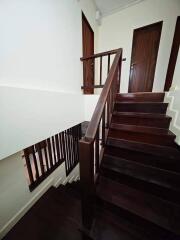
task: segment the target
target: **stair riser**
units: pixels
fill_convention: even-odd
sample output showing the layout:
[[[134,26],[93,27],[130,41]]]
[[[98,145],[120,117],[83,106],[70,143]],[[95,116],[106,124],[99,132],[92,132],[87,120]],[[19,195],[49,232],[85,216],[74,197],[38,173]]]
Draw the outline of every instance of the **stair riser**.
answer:
[[[150,194],[145,193],[136,189],[133,187],[128,187],[127,184],[119,183],[115,181],[110,180],[107,178],[100,177],[98,186],[96,190],[97,195],[104,201],[112,204],[118,207],[128,211],[135,215],[136,215],[157,225],[170,231],[180,235],[180,224],[179,220],[180,210],[180,206],[176,205],[173,203],[164,200]]]
[[[165,114],[167,110],[167,107],[168,105],[164,103],[156,104],[150,103],[152,104],[139,103],[135,104],[119,103],[115,103],[115,107],[114,109],[115,111],[124,112],[133,112],[150,113],[154,113]]]
[[[163,145],[170,146],[174,144],[174,141],[175,137],[173,136],[163,136],[153,135],[145,133],[132,132],[128,131],[124,131],[116,129],[110,129],[109,133],[109,137],[116,138],[125,139],[138,142],[142,142],[152,144]]]
[[[145,165],[131,161],[125,160],[121,158],[112,158],[106,155],[106,156],[103,161],[103,166],[104,168],[113,170],[120,173],[136,179],[140,179],[140,180],[154,184],[156,184],[159,186],[163,187],[177,191],[179,191],[180,174],[175,173],[164,170],[157,168]]]
[[[141,118],[135,117],[121,116],[113,115],[112,119],[112,123],[125,124],[133,125],[144,126],[152,127],[163,128],[168,129],[170,124],[170,119],[162,118],[164,119],[155,119]]]
[[[107,154],[119,157],[137,162],[150,166],[152,166],[167,170],[178,172],[180,172],[180,167],[179,160],[171,159],[170,159],[163,157],[155,156],[150,154],[146,154],[142,152],[138,152],[129,150],[122,149],[120,148],[107,146],[105,150],[105,154]]]
[[[151,94],[143,93],[139,93],[137,94],[117,94],[116,99],[117,101],[132,102],[163,102],[164,100],[164,93],[149,93]]]
[[[166,200],[171,201],[175,203],[179,204],[180,200],[180,194],[177,193],[177,191],[173,191],[175,190],[165,188],[152,183],[146,182],[140,179],[135,178],[122,174],[120,174],[112,170],[105,168],[102,167],[101,171],[101,175],[102,175],[113,180],[121,183],[124,182],[129,183],[129,186],[134,186],[135,189],[138,189],[147,193],[149,193]]]
[[[106,201],[103,201],[101,198],[97,197],[96,199],[99,206],[100,207],[104,206],[103,207],[103,209],[106,209],[111,212],[117,216],[121,217],[122,219],[120,222],[118,218],[117,221],[118,222],[124,223],[124,219],[126,223],[127,219],[128,219],[128,221],[127,230],[124,231],[133,231],[131,236],[134,236],[134,229],[131,224],[128,223],[135,223],[135,225],[137,228],[138,236],[132,239],[151,240],[177,240],[180,238],[179,237],[168,231],[163,228],[158,228],[160,227],[156,225],[145,220],[145,219],[138,217],[138,216],[131,213],[130,212],[118,207],[113,204]],[[141,231],[139,227],[143,228],[143,232],[142,229]]]

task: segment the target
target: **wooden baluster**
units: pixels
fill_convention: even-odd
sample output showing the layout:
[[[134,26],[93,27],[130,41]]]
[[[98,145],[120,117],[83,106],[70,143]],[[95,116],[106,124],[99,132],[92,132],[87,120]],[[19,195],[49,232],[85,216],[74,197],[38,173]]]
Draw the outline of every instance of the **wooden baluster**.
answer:
[[[69,144],[70,150],[70,157],[71,155],[70,160],[70,165],[72,168],[73,162],[73,152],[72,139],[72,128],[70,128],[69,131],[69,142],[70,146]]]
[[[99,171],[99,127],[98,127],[96,135],[95,144],[95,161],[96,159],[95,166],[95,172],[98,173]]]
[[[78,148],[77,150],[78,144],[78,136],[77,138],[78,132],[78,124],[74,129],[74,134],[75,148],[75,162],[78,162]]]
[[[109,74],[110,66],[110,54],[108,54],[108,62],[107,75]]]
[[[102,85],[102,55],[100,58],[100,85]]]
[[[75,163],[76,163],[78,159],[77,158],[77,143],[78,145],[76,134],[77,130],[77,126],[76,125],[73,129],[73,133],[74,145],[74,157]]]
[[[52,138],[52,142],[53,152],[54,159],[54,163],[55,165],[57,161],[56,160],[56,151],[55,146],[54,135]]]
[[[46,141],[43,142],[45,142],[44,153],[45,155],[45,159],[47,170],[51,169],[50,168],[48,158],[46,146]]]
[[[71,128],[71,134],[72,146],[72,150],[73,162],[73,166],[75,162],[75,151],[74,138],[74,128],[75,127]]]
[[[71,135],[70,129],[66,130],[68,131],[68,145],[69,151],[70,155],[69,153],[70,159],[69,158],[70,163],[70,169],[72,165],[72,148],[71,141],[71,137],[70,133]]]
[[[64,159],[64,152],[62,138],[62,133],[63,132],[59,133],[59,136],[60,148],[61,160],[63,163]]]
[[[121,76],[122,62],[122,54],[121,57],[119,61],[119,76],[117,86],[117,92],[120,92],[120,88]]]
[[[80,181],[82,193],[82,199],[81,197],[82,203],[82,218],[83,226],[88,229],[91,229],[92,224],[94,215],[94,204],[95,196],[94,175],[94,168],[93,164],[94,154],[94,143],[93,141],[89,142],[83,141],[85,140],[80,140],[79,143],[80,163]]]
[[[45,172],[43,159],[41,146],[40,143],[36,144],[35,146],[38,153],[39,161],[40,162],[41,174],[43,175]]]
[[[105,107],[103,112],[102,119],[102,145],[104,148],[105,142],[105,117],[106,109]]]
[[[81,124],[79,124],[77,129],[77,133],[78,143],[79,143],[79,141],[82,137],[82,133]],[[79,144],[77,146],[77,150],[78,160],[79,162]]]
[[[109,127],[110,121],[109,123],[110,117],[110,96],[108,93],[107,102],[107,126],[105,127],[109,128]]]
[[[45,164],[48,171],[49,168],[49,165],[47,151],[46,146],[47,148],[46,141],[47,140],[44,140],[42,141],[37,144],[39,149],[41,150],[41,154],[42,154],[44,169],[45,168]],[[44,156],[43,154],[44,152]]]
[[[65,135],[64,130],[61,134],[62,143],[63,153],[63,157],[66,162],[67,157],[66,154],[65,140]]]
[[[50,139],[49,137],[47,140],[48,154],[49,158],[50,168],[54,167],[53,166],[53,160],[52,155],[52,151]]]
[[[110,112],[110,116],[112,112],[112,90],[111,88],[109,94],[109,98],[110,104],[109,102],[110,106],[110,110],[109,108]]]
[[[29,148],[27,148],[24,150],[24,154],[27,167],[28,174],[29,176],[30,184],[33,184],[34,182],[33,174],[32,170],[31,163],[29,155]]]
[[[32,146],[32,154],[35,168],[36,174],[35,173],[36,177],[36,180],[39,180],[40,175],[39,174],[39,170],[37,160],[35,153],[34,146]]]
[[[55,136],[56,149],[57,153],[57,162],[60,162],[61,157],[60,159],[60,153],[59,142],[59,138],[57,133]]]
[[[67,161],[67,170],[69,170],[70,166],[70,154],[69,149],[68,136],[67,130],[65,130],[65,145],[66,149]]]
[[[66,144],[66,132],[65,130],[62,134],[63,147],[65,155],[65,163],[66,175],[67,175],[69,167],[68,162],[68,152]]]
[[[82,137],[82,127],[80,123],[79,125],[79,139],[83,138]]]

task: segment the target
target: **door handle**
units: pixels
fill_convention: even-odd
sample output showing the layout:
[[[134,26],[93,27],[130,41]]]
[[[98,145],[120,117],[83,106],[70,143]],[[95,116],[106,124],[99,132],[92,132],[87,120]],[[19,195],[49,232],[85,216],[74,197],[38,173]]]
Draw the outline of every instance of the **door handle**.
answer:
[[[132,63],[131,66],[131,70],[133,70],[135,65],[136,65],[136,63]]]

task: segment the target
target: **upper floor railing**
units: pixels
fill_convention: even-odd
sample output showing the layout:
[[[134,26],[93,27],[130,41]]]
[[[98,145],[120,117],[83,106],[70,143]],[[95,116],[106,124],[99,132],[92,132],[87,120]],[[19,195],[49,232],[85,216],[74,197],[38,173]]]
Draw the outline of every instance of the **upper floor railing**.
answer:
[[[29,188],[31,192],[46,178],[58,167],[65,161],[65,167],[66,175],[67,177],[79,162],[79,151],[78,142],[81,138],[81,124],[77,125],[72,127],[51,137],[33,145],[25,149],[24,150],[25,166],[26,166],[28,182],[29,182]]]
[[[110,124],[115,101],[116,94],[119,92],[120,86],[121,73],[122,57],[122,49],[118,49],[110,52],[116,53],[114,60],[110,69],[109,68],[109,73],[103,88],[94,112],[91,120],[89,124],[84,138],[79,142],[80,156],[80,178],[82,190],[82,205],[83,223],[85,227],[89,228],[91,225],[93,217],[93,204],[95,192],[95,184],[98,174],[102,158],[104,151],[104,147],[106,143],[109,125]],[[100,54],[95,55],[97,56],[103,56],[104,53]]]
[[[81,88],[84,92],[84,94],[93,94],[95,89],[99,88],[103,88],[104,86],[105,81],[108,75],[110,70],[111,64],[113,61],[114,56],[116,55],[119,49],[115,49],[115,50],[108,51],[100,53],[85,57],[80,58],[80,59],[83,63],[83,85]],[[123,61],[127,60],[125,58],[121,60]]]

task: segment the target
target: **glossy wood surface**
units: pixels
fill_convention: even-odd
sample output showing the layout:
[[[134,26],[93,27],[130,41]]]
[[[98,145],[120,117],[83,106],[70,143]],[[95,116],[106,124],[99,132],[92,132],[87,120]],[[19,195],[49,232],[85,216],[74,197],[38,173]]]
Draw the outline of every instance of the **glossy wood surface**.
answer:
[[[169,91],[170,88],[172,84],[174,72],[176,65],[177,58],[179,50],[180,42],[180,15],[177,19],[174,35],[171,51],[168,67],[166,78],[165,87],[164,86],[164,91]]]
[[[53,136],[34,145],[24,149],[24,155],[26,163],[29,180],[29,188],[31,192],[46,178],[58,167],[65,161],[65,167],[66,175],[67,177],[79,162],[79,146],[78,142],[81,137],[81,124],[77,125]]]
[[[119,85],[121,72],[122,54],[122,49],[119,49],[116,55],[112,65],[110,69],[104,86],[100,96],[91,120],[89,124],[85,135],[83,139],[79,142],[80,156],[80,173],[82,192],[82,214],[83,224],[86,229],[90,229],[93,222],[94,209],[95,187],[95,183],[97,179],[99,171],[99,167],[102,159],[104,150],[104,146],[106,142],[107,136],[107,130],[111,121],[112,114],[114,106],[116,94],[119,90]],[[100,133],[102,138],[100,140]]]
[[[82,14],[82,33],[83,51],[83,57],[84,57],[95,54],[94,53],[94,33],[87,19],[83,13]],[[92,94],[94,93],[94,89],[90,87],[93,85],[94,85],[94,59],[89,59],[83,63],[83,72],[84,86],[86,86],[85,90],[84,88],[84,93],[87,94]]]
[[[130,69],[129,92],[151,92],[153,87],[154,77],[156,67],[156,63],[159,46],[160,38],[161,36],[162,22],[158,22],[158,23],[153,24],[137,29],[134,30],[132,49],[131,64]]]

